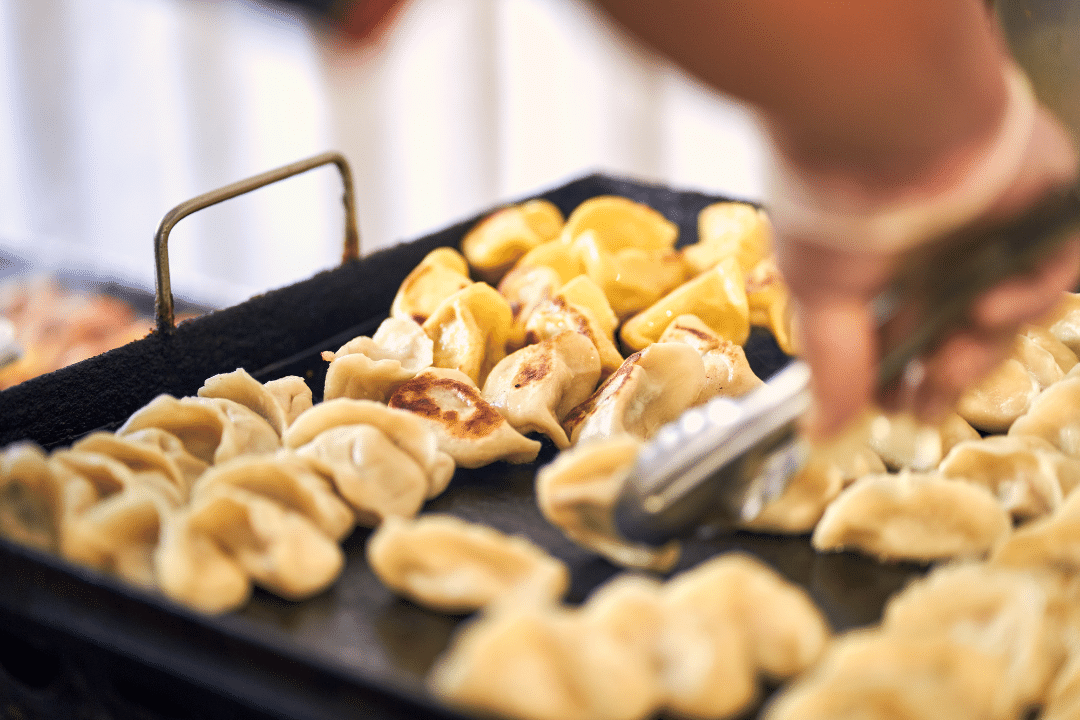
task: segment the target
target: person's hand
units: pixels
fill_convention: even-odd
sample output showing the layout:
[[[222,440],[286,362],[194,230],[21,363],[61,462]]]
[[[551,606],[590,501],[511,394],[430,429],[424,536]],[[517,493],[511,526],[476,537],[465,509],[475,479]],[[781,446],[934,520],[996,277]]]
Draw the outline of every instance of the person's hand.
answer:
[[[813,371],[815,409],[807,423],[810,434],[828,435],[838,431],[873,400],[886,401],[877,395],[876,368],[880,351],[871,301],[888,285],[904,252],[912,245],[892,242],[885,248],[860,243],[861,237],[829,238],[820,233],[793,232],[780,217],[777,229],[777,247],[781,269],[790,287],[796,306],[796,324],[802,355]],[[905,375],[900,391],[887,398],[890,409],[909,409],[925,420],[935,420],[954,404],[964,390],[991,371],[1004,358],[1020,326],[1050,312],[1065,290],[1074,289],[1080,274],[1080,238],[1065,244],[1033,274],[1008,280],[982,296],[973,306],[967,326],[949,337]],[[1024,210],[1051,188],[1074,181],[1077,171],[1077,155],[1068,132],[1043,108],[1034,107],[1017,164],[977,206],[961,219],[1005,218]],[[978,159],[968,175],[979,176]]]

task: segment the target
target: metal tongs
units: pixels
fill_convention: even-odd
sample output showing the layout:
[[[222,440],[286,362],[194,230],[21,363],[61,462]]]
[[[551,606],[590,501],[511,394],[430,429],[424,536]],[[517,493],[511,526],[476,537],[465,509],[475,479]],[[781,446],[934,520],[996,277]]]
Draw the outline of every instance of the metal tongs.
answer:
[[[615,509],[616,526],[629,539],[658,544],[677,537],[734,525],[754,519],[766,503],[780,494],[805,462],[809,447],[798,431],[799,420],[810,406],[810,371],[804,363],[795,359],[764,384],[739,400],[718,398],[687,412],[662,428],[642,447]],[[971,225],[927,245],[906,261],[894,284],[874,302],[883,353],[877,382],[882,393],[895,386],[911,361],[935,347],[952,329],[963,326],[972,302],[984,291],[1008,278],[1030,272],[1066,239],[1080,234],[1080,187],[1069,187],[1052,192],[1025,214],[1000,223]]]

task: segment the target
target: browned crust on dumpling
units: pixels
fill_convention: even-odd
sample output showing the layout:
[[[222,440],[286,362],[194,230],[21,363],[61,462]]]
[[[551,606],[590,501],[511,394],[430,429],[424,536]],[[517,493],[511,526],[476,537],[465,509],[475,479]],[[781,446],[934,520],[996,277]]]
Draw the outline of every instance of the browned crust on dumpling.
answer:
[[[423,374],[401,385],[389,400],[390,407],[409,411],[442,424],[451,435],[462,438],[482,438],[488,436],[496,427],[505,422],[501,414],[490,404],[483,401],[478,391],[465,383],[449,378]],[[466,399],[472,410],[468,417],[462,419],[456,410],[442,408],[431,397],[435,391],[453,392]]]
[[[513,379],[513,387],[517,389],[541,380],[548,376],[552,370],[552,361],[551,352],[536,354],[530,362],[524,363],[515,375]]]
[[[600,385],[590,398],[573,409],[564,421],[564,427],[571,429],[578,425],[595,407],[600,400],[609,394],[608,389],[616,390],[619,385],[626,382],[643,351],[638,351],[627,357],[621,366]]]

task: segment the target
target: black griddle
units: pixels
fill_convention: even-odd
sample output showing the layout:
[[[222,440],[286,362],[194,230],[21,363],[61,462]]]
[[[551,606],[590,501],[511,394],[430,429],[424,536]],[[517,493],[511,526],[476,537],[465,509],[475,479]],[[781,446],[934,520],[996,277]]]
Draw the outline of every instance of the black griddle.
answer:
[[[427,694],[423,677],[462,619],[429,611],[392,595],[365,566],[364,547],[369,531],[360,529],[344,541],[347,563],[339,580],[319,597],[293,603],[258,590],[244,609],[222,617],[208,617],[65,560],[0,540],[0,693],[5,692],[4,677],[32,675],[43,688],[51,688],[51,669],[28,671],[22,658],[52,658],[63,668],[82,658],[79,673],[121,695],[135,693],[146,705],[169,698],[185,707],[169,717],[246,717],[245,713],[284,718],[460,718]],[[483,213],[437,233],[381,251],[227,309],[214,311],[104,354],[0,392],[0,446],[28,438],[48,449],[64,446],[92,430],[115,430],[129,415],[158,394],[193,395],[209,376],[243,367],[261,382],[291,374],[304,377],[319,401],[327,367],[319,352],[336,349],[354,336],[371,334],[383,319],[403,278],[429,251],[439,246],[454,246]],[[854,554],[817,554],[807,538],[736,533],[687,542],[675,573],[716,554],[738,549],[755,555],[809,591],[836,631],[877,623],[887,598],[924,570],[917,565],[885,565]],[[533,498],[535,470],[557,452],[547,440],[536,463],[518,466],[499,463],[476,470],[458,470],[447,492],[429,502],[424,511],[444,512],[528,537],[566,562],[573,573],[567,602],[578,603],[619,569],[571,543],[542,517]],[[653,206],[680,227],[680,244],[696,242],[698,211],[721,197],[595,174],[536,195],[552,201],[567,215],[584,200],[604,193],[621,195]],[[766,378],[788,361],[765,330],[755,329],[746,347],[752,368]],[[26,695],[17,682],[5,691]]]

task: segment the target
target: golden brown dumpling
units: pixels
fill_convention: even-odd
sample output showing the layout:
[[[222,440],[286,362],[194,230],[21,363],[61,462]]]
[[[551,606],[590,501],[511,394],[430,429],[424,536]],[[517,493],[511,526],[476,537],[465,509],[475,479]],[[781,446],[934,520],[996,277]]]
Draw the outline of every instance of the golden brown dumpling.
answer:
[[[681,254],[672,249],[660,250],[650,250],[637,247],[626,247],[614,250],[605,249],[603,240],[592,230],[586,230],[577,235],[572,242],[572,250],[587,274],[603,292],[615,314],[621,318],[629,317],[651,305],[684,281],[686,273]]]
[[[533,310],[525,322],[525,342],[530,344],[549,339],[569,330],[583,334],[595,345],[601,361],[601,377],[606,377],[617,369],[623,362],[623,357],[615,346],[614,333],[618,320],[602,292],[589,277],[581,275],[564,284],[554,295],[538,304]]]
[[[663,571],[670,570],[678,560],[680,547],[675,540],[659,548],[646,544],[632,543],[621,536],[614,523],[614,508],[626,477],[636,460],[641,441],[626,434],[590,441],[561,452],[553,461],[540,469],[537,474],[536,487],[537,502],[544,517],[574,542],[599,554],[618,566]]]
[[[207,379],[197,393],[198,397],[211,398],[222,398],[234,401],[250,409],[268,422],[280,436],[294,417],[312,404],[310,391],[300,378],[297,378],[306,390],[297,392],[295,381],[279,379],[275,387],[285,392],[275,393],[254,378],[242,367],[230,373],[218,374]]]
[[[751,325],[768,328],[782,352],[793,356],[799,354],[794,329],[795,318],[789,290],[781,275],[774,255],[763,259],[746,272],[745,284]]]
[[[434,310],[421,327],[433,342],[433,363],[435,367],[455,369],[465,373],[478,385],[482,384],[490,371],[506,354],[512,339],[513,315],[508,301],[491,286],[481,282],[473,284],[453,294]]]
[[[1054,384],[1038,395],[1032,402],[1024,415],[1016,420],[1009,429],[1009,435],[1031,435],[1045,439],[1063,452],[1074,457],[1080,457],[1080,415],[1075,411],[1080,403],[1080,376],[1070,376]]]
[[[60,488],[49,467],[45,453],[37,444],[30,442],[20,442],[12,444],[0,451],[0,536],[18,543],[43,550],[52,551],[57,550],[61,505]]]
[[[467,375],[456,370],[440,368],[429,368],[400,386],[389,400],[389,407],[414,413],[435,432],[439,448],[452,457],[458,466],[468,468],[482,467],[498,460],[514,463],[525,463],[535,460],[541,447],[541,442],[527,438],[512,427],[500,413],[482,397],[480,391]]]
[[[700,354],[690,346],[680,342],[654,343],[627,358],[617,372],[608,377],[590,398],[570,412],[563,424],[573,444],[589,439],[606,437],[626,433],[644,439],[651,437],[661,426],[675,419],[696,402],[705,384],[705,370]]]
[[[433,250],[411,271],[399,287],[391,306],[390,316],[412,320],[422,325],[448,297],[472,284],[466,259],[455,249],[448,247],[441,247]]]
[[[548,200],[536,199],[500,209],[484,218],[465,234],[461,242],[461,251],[481,279],[490,282],[497,282],[509,268],[530,250],[557,237],[562,229],[563,217],[558,208]]]
[[[503,415],[516,430],[523,434],[538,432],[547,435],[559,449],[569,447],[570,443],[561,423],[572,409],[588,398],[595,389],[600,375],[600,359],[594,345],[583,334],[567,331],[552,338],[525,347],[509,355],[493,369],[483,387],[482,396]]]
[[[326,375],[323,398],[327,400],[343,397],[384,402],[401,383],[415,376],[417,372],[431,366],[433,361],[433,343],[421,326],[411,319],[390,317],[383,321],[372,337],[362,336],[351,340],[335,352],[322,352],[322,358],[330,363]]]
[[[771,246],[771,224],[765,212],[751,204],[733,201],[725,201],[711,204],[700,211],[697,221],[699,242],[683,247],[682,251],[691,270],[696,275],[714,266],[725,258],[734,257],[744,272],[748,272],[769,254]]]
[[[819,551],[856,550],[884,561],[903,560],[926,562],[951,558],[983,557],[1010,532],[1011,520],[996,498],[985,487],[959,480],[946,479],[938,473],[905,473],[868,475],[851,484],[827,507],[812,536],[812,545]]]
[[[705,385],[695,404],[701,404],[714,397],[740,397],[764,383],[750,367],[743,347],[721,337],[696,316],[689,314],[674,318],[657,342],[683,342],[695,348],[701,355],[705,371]]]
[[[427,514],[410,520],[389,516],[370,537],[366,547],[366,555],[370,567],[382,583],[397,593],[423,606],[447,613],[469,613],[501,600],[517,603],[525,602],[545,605],[562,598],[569,585],[570,575],[566,565],[524,537],[505,534],[489,526],[471,523],[449,515]]]
[[[551,298],[565,282],[556,269],[540,265],[516,267],[504,276],[497,289],[509,302],[513,318],[513,329],[511,333],[511,349],[515,349],[526,342],[526,324],[532,313],[538,306]]]
[[[592,232],[597,237],[599,245],[604,251],[612,252],[625,248],[636,248],[655,251],[669,250],[674,247],[678,236],[678,227],[653,208],[624,197],[612,195],[603,195],[587,199],[575,208],[566,220],[561,236],[564,242],[571,243],[584,232]]]

